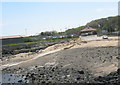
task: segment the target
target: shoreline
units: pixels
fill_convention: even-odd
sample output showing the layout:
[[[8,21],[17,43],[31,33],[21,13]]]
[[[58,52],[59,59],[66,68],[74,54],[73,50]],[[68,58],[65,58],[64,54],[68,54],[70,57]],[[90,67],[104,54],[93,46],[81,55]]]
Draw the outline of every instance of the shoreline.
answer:
[[[50,69],[55,68],[53,69],[58,68],[60,69],[56,69],[56,71],[61,69],[63,73],[60,75],[64,75],[63,74],[67,76],[71,75],[76,79],[76,76],[74,76],[78,74],[74,73],[74,71],[72,75],[71,72],[72,70],[69,69],[73,69],[77,71],[82,70],[84,70],[84,72],[88,72],[88,74],[85,73],[84,75],[88,76],[92,79],[88,82],[92,82],[94,79],[100,77],[98,76],[103,76],[108,75],[112,72],[116,72],[119,68],[118,67],[118,62],[119,62],[117,58],[118,56],[118,52],[117,50],[118,48],[117,43],[119,42],[114,39],[110,40],[107,40],[93,41],[76,43],[76,41],[72,41],[68,43],[57,44],[49,47],[42,51],[41,54],[36,55],[36,57],[34,57],[25,61],[24,61],[18,65],[12,66],[5,69],[3,69],[6,74],[8,70],[8,72],[12,72],[14,71],[13,75],[15,73],[20,74],[24,74],[28,73],[33,74],[31,73],[39,74],[42,72],[40,71],[39,73],[38,69],[42,68],[46,75],[50,76],[50,75],[46,74],[46,72],[49,73],[47,70],[49,67]],[[68,74],[64,74],[64,69],[68,69],[70,73]],[[35,75],[37,80],[41,79],[39,76]],[[69,80],[69,78],[65,77],[70,82],[71,79],[73,78],[71,76]],[[82,82],[80,78],[80,82],[78,79],[77,83]],[[83,80],[83,82],[87,82],[89,81]],[[42,83],[42,80],[46,80],[45,79],[44,77],[41,81]],[[57,75],[60,73],[58,72],[59,73],[54,73]],[[54,76],[55,77],[55,81],[56,79],[55,75],[51,75]],[[63,77],[62,81],[65,82],[63,79],[64,79]],[[59,76],[60,80],[62,79]],[[76,80],[73,80],[74,83]],[[54,81],[50,81],[53,82],[54,84]],[[82,77],[85,78],[85,77],[86,76]],[[51,78],[47,79],[49,80]],[[46,82],[48,82],[47,80]],[[47,69],[44,69],[45,68]]]

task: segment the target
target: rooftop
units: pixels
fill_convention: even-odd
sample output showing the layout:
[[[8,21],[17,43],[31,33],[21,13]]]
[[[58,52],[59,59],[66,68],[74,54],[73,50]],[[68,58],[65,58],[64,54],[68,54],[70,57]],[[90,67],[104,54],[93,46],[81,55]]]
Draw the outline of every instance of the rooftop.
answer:
[[[91,27],[87,27],[83,29],[79,32],[86,32],[91,31],[95,31],[96,29]]]
[[[11,38],[16,38],[25,37],[27,36],[19,35],[13,35],[11,36],[0,36],[0,39],[4,39]]]

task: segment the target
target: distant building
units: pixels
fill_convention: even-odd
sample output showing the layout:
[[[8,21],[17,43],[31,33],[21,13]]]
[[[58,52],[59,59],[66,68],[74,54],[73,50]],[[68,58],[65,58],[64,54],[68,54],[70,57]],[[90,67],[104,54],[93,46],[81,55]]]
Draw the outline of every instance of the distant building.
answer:
[[[95,33],[97,29],[91,27],[87,27],[83,29],[80,31],[81,36],[82,35],[91,35]]]
[[[100,32],[104,33],[108,33],[108,31],[107,30],[103,30]]]
[[[28,36],[18,35],[14,35],[12,36],[0,36],[0,39],[4,39],[11,38],[17,38],[26,37]]]

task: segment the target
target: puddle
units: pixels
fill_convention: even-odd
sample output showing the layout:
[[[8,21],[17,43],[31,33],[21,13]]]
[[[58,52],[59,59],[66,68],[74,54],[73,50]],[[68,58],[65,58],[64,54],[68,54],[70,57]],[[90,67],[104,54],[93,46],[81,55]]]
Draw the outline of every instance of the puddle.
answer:
[[[29,80],[26,79],[26,76],[15,74],[3,74],[2,77],[2,83],[21,83],[19,82],[25,83],[29,83]]]

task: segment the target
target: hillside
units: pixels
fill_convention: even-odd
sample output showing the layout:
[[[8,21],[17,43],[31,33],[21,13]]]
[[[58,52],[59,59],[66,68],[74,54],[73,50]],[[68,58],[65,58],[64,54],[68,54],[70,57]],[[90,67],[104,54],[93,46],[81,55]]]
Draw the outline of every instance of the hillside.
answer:
[[[98,29],[98,32],[101,32],[103,30],[107,30],[109,32],[113,32],[118,31],[120,26],[117,25],[119,25],[118,22],[120,18],[118,17],[120,16],[114,16],[114,17],[100,18],[102,19],[92,20],[92,21],[87,23],[85,26],[81,26],[76,28],[69,29],[65,31],[67,35],[68,34],[79,34],[80,30],[87,26],[88,26]]]
[[[107,30],[109,32],[117,31],[118,29],[118,16],[115,16],[113,17],[102,18],[100,19],[94,20],[86,24],[86,26],[89,26],[103,30]]]
[[[79,34],[80,30],[84,28],[86,26],[80,26],[80,27],[69,29],[64,32],[69,35],[70,34]]]

